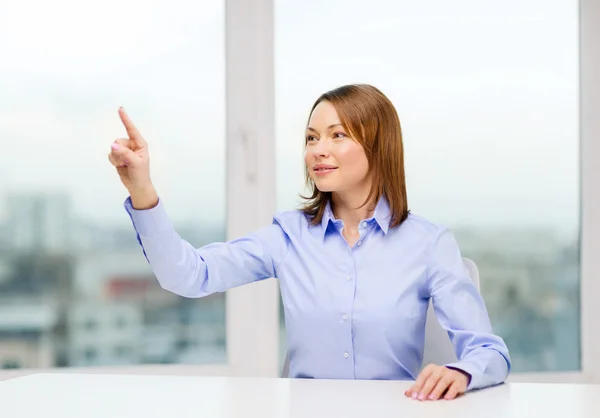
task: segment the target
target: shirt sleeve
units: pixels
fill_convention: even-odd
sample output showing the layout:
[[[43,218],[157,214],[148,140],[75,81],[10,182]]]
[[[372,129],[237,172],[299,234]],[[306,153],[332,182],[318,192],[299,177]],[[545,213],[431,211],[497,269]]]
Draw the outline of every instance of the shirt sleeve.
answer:
[[[197,249],[178,235],[168,217],[161,200],[155,208],[144,210],[137,210],[133,208],[130,197],[123,204],[130,216],[140,244],[153,272],[162,288],[185,297],[196,298],[227,290],[234,287],[260,280],[276,277],[276,265],[283,260],[287,251],[287,236],[276,222],[246,236],[226,242],[213,243]]]
[[[439,323],[447,332],[454,346],[458,362],[445,365],[446,367],[458,369],[468,373],[471,377],[467,390],[482,388],[505,382],[511,367],[508,349],[503,340],[493,333],[485,303],[477,287],[468,275],[457,243],[452,233],[445,229],[438,233],[430,249],[428,268],[428,285],[434,309]]]

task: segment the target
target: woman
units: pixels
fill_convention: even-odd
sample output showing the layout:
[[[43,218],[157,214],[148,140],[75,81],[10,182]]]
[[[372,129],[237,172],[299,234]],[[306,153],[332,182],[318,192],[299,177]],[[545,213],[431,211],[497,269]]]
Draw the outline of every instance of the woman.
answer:
[[[506,379],[510,366],[508,350],[502,339],[493,334],[484,302],[465,270],[457,244],[449,231],[409,212],[407,204],[400,122],[393,105],[380,91],[370,85],[348,85],[323,94],[313,106],[306,129],[305,156],[306,179],[313,192],[303,209],[276,214],[272,224],[244,237],[195,249],[174,231],[150,178],[147,144],[123,110],[119,112],[129,138],[114,141],[109,157],[130,195],[125,203],[148,261],[163,288],[185,297],[201,297],[247,283],[272,277],[279,278],[284,307],[290,360],[290,377],[366,379],[416,379],[415,384],[404,394],[414,399],[451,399],[469,390],[501,383]],[[455,364],[427,365],[417,377],[422,362],[426,313],[430,297],[442,326],[448,330],[460,359]]]

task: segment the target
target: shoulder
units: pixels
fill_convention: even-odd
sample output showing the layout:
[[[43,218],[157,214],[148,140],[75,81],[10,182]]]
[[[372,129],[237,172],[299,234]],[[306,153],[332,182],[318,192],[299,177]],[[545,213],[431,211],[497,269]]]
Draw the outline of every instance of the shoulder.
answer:
[[[443,234],[449,232],[449,228],[447,226],[440,224],[434,222],[411,212],[403,223],[398,227],[412,234],[425,238],[429,238],[433,241]]]
[[[302,210],[298,209],[288,210],[278,212],[273,216],[273,220],[278,222],[287,224],[290,223],[303,223],[308,224],[308,219],[306,215]]]
[[[302,231],[308,229],[308,222],[302,211],[283,211],[275,214],[270,224],[266,225],[250,234],[251,237],[258,240],[272,255],[276,263],[280,263],[285,259],[291,248],[298,239],[298,235],[302,235]]]
[[[405,242],[409,242],[413,248],[417,248],[423,251],[427,254],[435,253],[440,248],[444,248],[453,247],[458,245],[452,232],[449,227],[443,224],[434,222],[421,216],[410,213],[405,221],[399,226],[393,229],[399,229],[396,233],[398,238]]]
[[[416,215],[410,214],[403,224],[410,232],[412,237],[418,237],[413,243],[418,242],[422,244],[423,253],[430,263],[447,263],[451,261],[462,260],[459,245],[452,230],[447,226],[442,224],[436,223]]]
[[[289,233],[297,232],[308,229],[311,225],[307,216],[303,211],[298,209],[299,210],[295,210],[281,211],[276,213],[273,218],[273,223],[278,225],[285,231]]]

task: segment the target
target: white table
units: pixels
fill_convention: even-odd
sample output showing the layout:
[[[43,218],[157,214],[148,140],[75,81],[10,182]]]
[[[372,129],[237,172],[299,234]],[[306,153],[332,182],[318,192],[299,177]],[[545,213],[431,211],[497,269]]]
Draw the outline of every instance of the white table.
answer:
[[[600,414],[600,385],[542,384],[507,384],[472,393],[452,401],[420,402],[405,398],[403,393],[410,383],[395,381],[346,381],[289,379],[212,377],[66,374],[51,373],[26,376],[0,382],[0,417],[57,417],[66,418],[95,417],[110,418],[125,417],[164,418],[168,417],[235,418],[302,418],[409,417],[431,417],[458,418],[471,417],[504,418],[557,416],[567,418],[598,418]]]

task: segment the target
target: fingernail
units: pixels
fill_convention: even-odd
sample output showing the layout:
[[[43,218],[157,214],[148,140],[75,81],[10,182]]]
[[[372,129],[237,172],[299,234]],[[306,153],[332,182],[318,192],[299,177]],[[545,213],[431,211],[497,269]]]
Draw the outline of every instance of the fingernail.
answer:
[[[445,398],[446,400],[450,400],[452,398],[448,395],[446,395]]]
[[[433,400],[434,399],[434,395],[430,395],[428,398],[429,400]]]
[[[418,395],[417,393],[413,393],[412,395],[412,399],[416,400],[418,396]]]
[[[419,400],[425,400],[425,395],[423,394],[419,394]]]
[[[119,148],[119,145],[116,143],[112,143],[111,146],[112,149],[115,150]]]

